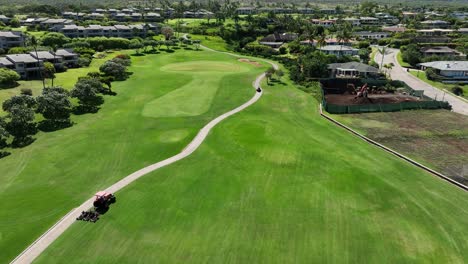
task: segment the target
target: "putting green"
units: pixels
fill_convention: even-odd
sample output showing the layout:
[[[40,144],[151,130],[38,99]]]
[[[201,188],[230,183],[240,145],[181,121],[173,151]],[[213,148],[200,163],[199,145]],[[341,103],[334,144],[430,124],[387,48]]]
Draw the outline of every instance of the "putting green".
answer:
[[[192,80],[179,88],[168,93],[154,100],[146,103],[142,111],[142,115],[148,117],[160,118],[161,117],[186,117],[202,115],[210,109],[214,98],[221,84],[223,77],[227,75],[248,71],[249,69],[239,63],[235,63],[216,61],[189,61],[191,62],[172,63],[160,68],[161,71],[170,72],[180,72],[181,74],[191,76]]]

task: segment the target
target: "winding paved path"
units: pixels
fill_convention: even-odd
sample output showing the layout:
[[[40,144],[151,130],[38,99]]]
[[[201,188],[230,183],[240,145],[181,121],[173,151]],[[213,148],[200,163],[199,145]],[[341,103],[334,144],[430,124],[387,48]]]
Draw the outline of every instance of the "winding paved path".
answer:
[[[392,79],[404,81],[406,83],[412,88],[416,90],[424,90],[425,95],[434,99],[448,101],[452,106],[453,111],[464,115],[468,115],[468,101],[464,99],[458,97],[434,87],[412,75],[406,71],[406,68],[403,68],[398,62],[396,57],[399,51],[398,49],[387,48],[386,53],[384,57],[384,64],[393,63],[395,66],[389,71]],[[382,57],[378,51],[374,59],[380,66]]]
[[[141,177],[158,169],[176,162],[192,154],[201,144],[206,138],[213,127],[214,127],[223,120],[245,109],[256,102],[262,95],[263,91],[256,92],[250,100],[238,107],[230,111],[219,116],[210,122],[201,129],[193,140],[178,154],[164,160],[148,166],[137,171],[127,176],[106,189],[104,190],[109,192],[114,193],[120,190]],[[85,211],[92,207],[94,198],[91,198],[76,208],[72,210],[55,224],[35,241],[11,262],[15,264],[30,263],[37,257],[68,228],[76,221],[76,217],[83,211]],[[252,84],[255,89],[260,88],[260,84],[266,73],[262,73]],[[206,47],[202,46],[202,48],[214,52],[222,53],[237,57],[245,57],[235,54],[224,52],[216,51]],[[276,70],[279,66],[271,62],[265,61],[272,65]]]

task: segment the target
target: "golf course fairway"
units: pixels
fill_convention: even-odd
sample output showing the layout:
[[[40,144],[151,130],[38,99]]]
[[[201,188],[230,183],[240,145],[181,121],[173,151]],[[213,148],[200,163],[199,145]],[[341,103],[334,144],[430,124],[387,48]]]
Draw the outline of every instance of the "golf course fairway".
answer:
[[[117,96],[105,96],[105,102],[98,113],[71,117],[75,123],[73,127],[50,133],[40,133],[35,136],[36,141],[28,147],[13,150],[11,155],[0,160],[0,244],[0,264],[9,262],[68,212],[92,196],[97,191],[144,167],[177,154],[187,145],[204,125],[216,117],[246,102],[255,92],[252,87],[252,81],[267,68],[245,64],[230,56],[206,51],[192,51],[178,50],[174,53],[165,53],[132,57],[133,65],[128,69],[133,73],[127,81],[113,83],[113,89],[117,92]],[[180,109],[191,104],[202,107],[198,115],[182,116],[169,113],[162,117],[153,117],[145,114],[145,110],[156,106],[151,103],[206,75],[212,71],[212,81],[207,82],[195,92],[188,90],[187,98],[180,102],[175,98],[165,97],[161,104],[174,105],[174,109]],[[190,62],[207,70],[197,73],[161,70],[164,66]],[[197,103],[204,94],[203,88],[210,94],[202,106]],[[224,67],[223,72],[215,71],[213,65]]]
[[[146,175],[116,194],[118,201],[96,224],[76,222],[37,259],[37,263],[193,263],[463,263],[468,261],[468,193],[417,168],[357,138],[320,117],[317,104],[313,97],[299,90],[284,77],[270,86],[263,83],[264,95],[257,103],[217,125],[199,149],[183,160]],[[159,130],[177,130],[180,137],[182,127],[193,127],[194,120],[176,122],[182,117],[162,117],[154,119],[155,126],[145,128],[145,137],[152,133],[154,142],[138,147],[154,149],[152,155],[137,155],[131,159],[157,160],[164,149],[159,147]],[[251,88],[248,78],[252,71],[225,76],[216,93],[223,93],[225,101],[212,101],[227,104],[245,97],[240,88],[233,88],[241,80],[247,90]],[[119,163],[115,159],[118,152],[108,156],[98,155],[89,149],[88,154],[112,164],[129,162],[121,157]],[[166,88],[165,92],[151,99],[130,94],[128,100],[155,100],[175,90]],[[192,79],[180,73],[173,88],[182,87]],[[83,197],[83,193],[93,187],[89,185],[73,195]],[[127,112],[125,105],[116,106],[122,114]],[[132,127],[128,134],[141,129],[141,124],[136,128]],[[114,135],[109,137],[109,143],[119,138]]]

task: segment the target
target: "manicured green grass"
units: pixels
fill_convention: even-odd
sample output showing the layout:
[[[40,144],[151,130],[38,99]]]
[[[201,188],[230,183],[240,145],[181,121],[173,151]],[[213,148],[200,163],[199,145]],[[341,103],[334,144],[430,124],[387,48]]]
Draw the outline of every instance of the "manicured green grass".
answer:
[[[54,82],[54,86],[61,86],[64,88],[69,90],[72,89],[79,77],[84,76],[89,72],[98,71],[100,66],[107,60],[113,57],[118,52],[111,52],[113,53],[106,54],[106,56],[102,58],[94,58],[89,67],[83,68],[77,68],[69,69],[65,72],[57,73]],[[23,80],[18,82],[20,85],[14,88],[0,89],[0,105],[6,100],[13,96],[21,93],[21,89],[26,88],[32,90],[34,97],[40,94],[43,88],[42,81],[38,80],[26,81]],[[51,80],[46,78],[46,85],[49,86],[51,85]],[[3,113],[0,107],[0,114]]]
[[[227,45],[226,43],[221,37],[217,36],[212,36],[198,35],[190,34],[192,40],[201,40],[201,44],[209,48],[220,51],[228,51]]]
[[[398,52],[396,56],[397,60],[400,65],[401,66],[407,68],[414,68],[411,65],[403,61],[401,52]]]
[[[444,90],[444,89],[449,92],[452,93],[452,88],[456,86],[458,86],[462,88],[464,93],[463,97],[467,98],[468,100],[468,86],[466,85],[447,84],[442,82],[434,81],[427,79],[427,77],[424,71],[412,70],[410,70],[410,74],[431,85],[432,86],[442,90]]]
[[[73,127],[51,133],[40,133],[36,136],[37,140],[30,146],[12,151],[12,155],[0,160],[0,263],[5,263],[12,259],[70,210],[92,196],[95,192],[112,184],[129,174],[141,168],[174,155],[181,151],[196,134],[201,127],[217,116],[247,101],[254,93],[251,81],[267,67],[255,67],[239,62],[233,57],[206,51],[191,51],[177,50],[174,54],[164,53],[133,58],[133,64],[129,69],[133,74],[128,81],[114,83],[113,88],[119,95],[105,97],[105,103],[99,113],[71,117],[76,123]],[[161,71],[162,66],[186,62],[197,62],[202,69],[204,63],[232,64],[231,68],[249,68],[248,72],[237,72],[221,76],[217,82],[209,83],[218,86],[207,111],[198,116],[153,118],[143,115],[145,105],[191,82],[193,78],[203,77],[204,73],[187,75],[180,72]],[[201,95],[190,94],[195,98]]]
[[[362,141],[320,117],[317,111],[317,104],[312,97],[298,90],[283,77],[283,82],[265,88],[263,97],[255,105],[219,124],[196,152],[187,158],[144,177],[117,193],[118,201],[96,224],[76,222],[38,259],[38,263],[62,262],[78,263],[84,260],[91,263],[349,263],[462,263],[468,261],[468,193],[418,169]]]

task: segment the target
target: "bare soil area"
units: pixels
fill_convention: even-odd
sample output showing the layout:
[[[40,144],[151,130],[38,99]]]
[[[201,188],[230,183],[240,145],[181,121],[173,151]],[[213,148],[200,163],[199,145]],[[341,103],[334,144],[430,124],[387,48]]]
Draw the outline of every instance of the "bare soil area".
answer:
[[[344,94],[327,94],[325,96],[327,103],[338,105],[353,105],[376,104],[386,104],[406,102],[411,102],[420,101],[420,99],[409,95],[395,94],[371,94],[366,98],[360,97],[356,97],[356,95]]]

